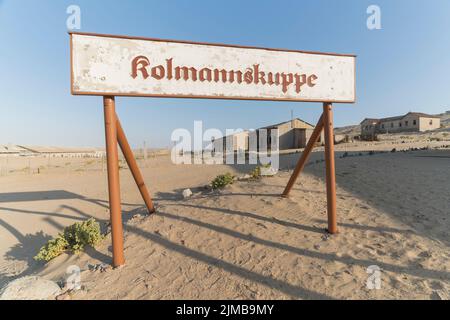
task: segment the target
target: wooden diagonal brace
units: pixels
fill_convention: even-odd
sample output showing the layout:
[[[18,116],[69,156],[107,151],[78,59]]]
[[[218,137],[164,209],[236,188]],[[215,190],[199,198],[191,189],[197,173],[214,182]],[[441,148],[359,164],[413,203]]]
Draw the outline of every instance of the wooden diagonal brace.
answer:
[[[323,116],[322,114],[321,116],[307,144],[307,145],[302,153],[300,158],[288,183],[283,193],[282,192],[282,197],[288,197],[289,194],[298,177],[304,168],[309,157],[315,145],[318,141],[321,135],[321,133],[324,127]]]
[[[118,143],[126,160],[135,181],[138,187],[142,197],[150,214],[155,212],[153,202],[146,186],[142,175],[135,159],[132,151],[118,117],[116,114],[117,124],[117,137]]]

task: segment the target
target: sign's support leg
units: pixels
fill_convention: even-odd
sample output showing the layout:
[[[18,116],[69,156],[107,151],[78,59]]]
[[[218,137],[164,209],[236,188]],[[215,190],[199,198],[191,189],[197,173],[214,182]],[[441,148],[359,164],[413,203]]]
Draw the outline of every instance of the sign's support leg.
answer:
[[[108,183],[110,215],[113,255],[113,266],[117,267],[125,264],[123,248],[123,231],[120,194],[119,171],[119,164],[117,140],[117,122],[115,110],[115,98],[111,96],[106,96],[103,98],[104,106],[104,112],[105,128],[107,161]]]
[[[336,201],[336,185],[335,168],[334,145],[334,135],[333,122],[332,103],[323,103],[323,116],[325,136],[325,151],[326,173],[327,204],[328,222],[328,232],[332,234],[337,233]]]
[[[319,139],[324,126],[323,115],[322,115],[319,120],[307,144],[307,145],[302,153],[300,158],[288,183],[285,188],[284,192],[282,193],[282,197],[288,197],[288,196],[296,181],[298,177],[303,170],[310,155],[315,145]]]
[[[119,145],[121,149],[129,167],[135,181],[138,187],[142,197],[150,214],[155,212],[153,202],[146,186],[142,175],[135,159],[132,151],[118,117],[116,115],[117,121],[117,137]]]

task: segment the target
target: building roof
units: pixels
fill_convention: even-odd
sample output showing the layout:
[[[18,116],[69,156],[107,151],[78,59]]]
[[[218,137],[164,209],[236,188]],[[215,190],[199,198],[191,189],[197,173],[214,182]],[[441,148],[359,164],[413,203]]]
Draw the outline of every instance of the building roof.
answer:
[[[260,129],[268,129],[277,128],[283,125],[291,122],[292,120],[288,120],[283,122],[271,125],[259,128]],[[311,124],[299,118],[292,119],[295,120],[297,120],[306,124],[314,128],[314,125]]]
[[[362,120],[361,123],[361,124],[366,121],[377,122],[381,121],[379,120],[381,119],[371,118],[366,118]]]
[[[423,113],[417,112],[410,112],[405,115],[405,116],[408,115],[413,115],[421,117],[432,118],[440,118],[439,116],[435,115],[431,115]]]
[[[14,145],[0,145],[0,154],[15,154],[19,153],[23,150]]]
[[[407,115],[402,115],[404,116],[398,116],[383,118],[379,119],[379,122],[394,121],[400,120],[404,118]]]
[[[237,136],[238,135],[243,135],[241,134],[247,135],[249,134],[249,130],[243,130],[241,131],[235,132],[231,134],[222,136],[220,137],[214,137],[214,142],[222,140],[232,136],[233,137]]]
[[[364,122],[370,120],[368,121],[380,122],[393,121],[400,120],[410,115],[415,116],[429,118],[436,118],[440,119],[440,117],[435,115],[431,115],[423,113],[417,112],[408,112],[407,114],[400,116],[390,117],[378,119],[374,118],[366,118],[359,124],[361,124]]]
[[[257,130],[264,129],[274,129],[286,124],[290,123],[292,120],[288,120],[283,122],[267,126],[258,128]],[[249,134],[249,131],[247,130],[242,130],[244,131],[240,131],[227,136],[224,136],[216,139],[216,141],[222,139],[224,139],[230,136],[235,136],[239,134]],[[307,122],[299,118],[295,118],[294,120],[300,121],[301,122],[313,128],[314,128],[314,126]]]

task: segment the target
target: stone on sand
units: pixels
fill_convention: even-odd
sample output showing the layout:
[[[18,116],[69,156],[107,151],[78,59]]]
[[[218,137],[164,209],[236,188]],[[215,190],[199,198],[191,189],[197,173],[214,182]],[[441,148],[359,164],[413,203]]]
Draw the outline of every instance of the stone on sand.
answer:
[[[27,277],[23,277],[15,280],[6,285],[5,287],[0,290],[0,300],[44,300],[53,298],[61,293],[61,289],[55,282],[48,280],[42,279],[41,277],[33,276],[29,276]]]
[[[277,170],[275,168],[271,167],[267,168],[263,167],[261,169],[261,175],[264,176],[274,176],[277,172]]]
[[[189,189],[185,189],[182,193],[184,199],[191,197],[193,194],[191,190]]]

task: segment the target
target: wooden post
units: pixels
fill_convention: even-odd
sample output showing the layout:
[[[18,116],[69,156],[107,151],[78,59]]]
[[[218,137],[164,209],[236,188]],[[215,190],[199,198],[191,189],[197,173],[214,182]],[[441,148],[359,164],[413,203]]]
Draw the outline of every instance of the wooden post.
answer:
[[[288,197],[289,194],[298,177],[304,168],[309,157],[316,143],[319,139],[324,126],[323,115],[322,115],[319,120],[301,156],[288,183],[281,197]]]
[[[135,181],[138,187],[142,197],[145,203],[149,213],[155,212],[154,206],[151,198],[147,188],[132,151],[120,122],[116,114],[117,130],[117,140],[129,167]]]
[[[113,266],[117,267],[125,264],[123,248],[123,232],[120,195],[119,170],[118,150],[117,141],[117,121],[115,109],[115,98],[111,96],[106,96],[103,98],[104,104],[104,112],[105,128],[106,142],[107,162],[108,182],[109,198],[110,214],[113,256]]]
[[[325,136],[325,151],[326,173],[327,204],[328,224],[328,232],[332,234],[337,233],[336,203],[336,186],[335,169],[334,146],[334,135],[333,122],[332,103],[323,103],[323,116]]]

